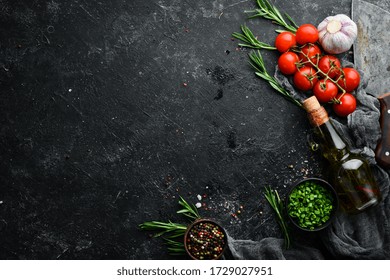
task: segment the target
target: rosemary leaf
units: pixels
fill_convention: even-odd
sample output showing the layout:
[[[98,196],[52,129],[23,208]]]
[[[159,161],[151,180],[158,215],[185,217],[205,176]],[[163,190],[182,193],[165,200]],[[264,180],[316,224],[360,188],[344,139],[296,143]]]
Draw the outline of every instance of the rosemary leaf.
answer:
[[[158,232],[154,234],[154,237],[158,237],[163,235],[165,234],[169,234],[172,236],[177,236],[184,235],[185,232],[188,226],[180,224],[169,222],[151,221],[149,222],[145,222],[139,225],[140,228],[144,230],[156,231]]]
[[[179,250],[177,249],[181,249],[185,250],[184,243],[182,242],[177,241],[170,239],[165,239],[167,245],[174,249]]]
[[[291,17],[291,16],[286,13],[284,13],[284,14],[293,25],[296,29],[297,28],[299,27]]]
[[[168,252],[172,255],[181,255],[186,253],[185,247],[183,242],[176,241],[169,238],[165,238],[165,242],[167,246]]]
[[[171,234],[167,236],[167,238],[174,239],[174,238],[183,237],[185,235],[185,231],[186,230],[182,231],[178,230],[180,231],[176,231]]]
[[[174,255],[184,255],[186,252],[184,248],[184,250],[172,248],[168,247],[167,249],[169,253],[169,254]]]
[[[255,74],[265,80],[268,80],[268,76],[267,76],[264,74],[260,72],[255,72]],[[270,82],[269,83],[272,87],[273,84]]]

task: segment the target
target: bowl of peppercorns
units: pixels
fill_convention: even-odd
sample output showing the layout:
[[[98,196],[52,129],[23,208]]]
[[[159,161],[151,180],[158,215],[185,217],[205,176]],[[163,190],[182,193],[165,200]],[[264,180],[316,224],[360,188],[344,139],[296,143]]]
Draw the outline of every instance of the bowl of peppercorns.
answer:
[[[294,226],[305,231],[318,231],[325,228],[331,224],[335,217],[339,207],[339,202],[337,194],[333,187],[325,180],[318,178],[308,178],[298,182],[292,187],[287,195],[286,204],[287,215]]]
[[[184,243],[185,249],[188,254],[192,259],[201,260],[215,260],[221,258],[227,246],[227,236],[225,230],[216,222],[210,219],[198,219],[188,227],[184,236]]]

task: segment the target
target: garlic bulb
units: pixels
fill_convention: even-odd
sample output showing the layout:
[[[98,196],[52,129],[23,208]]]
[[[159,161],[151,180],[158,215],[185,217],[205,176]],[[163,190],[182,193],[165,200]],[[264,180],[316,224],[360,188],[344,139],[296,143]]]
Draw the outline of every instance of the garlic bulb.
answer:
[[[344,52],[350,49],[357,36],[357,27],[355,23],[348,16],[344,14],[339,14],[334,16],[330,16],[326,18],[318,25],[319,37],[319,41],[321,45],[325,51],[331,54],[339,54]]]

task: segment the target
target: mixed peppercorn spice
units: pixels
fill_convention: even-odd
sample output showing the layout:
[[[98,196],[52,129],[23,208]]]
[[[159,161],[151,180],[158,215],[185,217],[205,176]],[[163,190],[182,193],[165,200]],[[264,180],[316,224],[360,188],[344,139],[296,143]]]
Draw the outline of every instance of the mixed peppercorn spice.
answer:
[[[202,221],[194,224],[189,230],[186,236],[186,244],[188,252],[193,258],[198,259],[217,259],[221,256],[226,245],[226,235],[224,231],[221,227],[214,223],[210,221]]]

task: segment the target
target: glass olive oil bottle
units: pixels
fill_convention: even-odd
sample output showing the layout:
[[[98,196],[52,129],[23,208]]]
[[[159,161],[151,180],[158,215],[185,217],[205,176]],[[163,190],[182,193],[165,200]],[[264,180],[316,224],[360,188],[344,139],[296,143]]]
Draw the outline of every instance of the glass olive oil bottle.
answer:
[[[303,105],[308,114],[309,119],[314,128],[314,132],[323,155],[327,159],[330,164],[329,174],[330,176],[329,180],[335,188],[342,206],[345,211],[351,213],[358,213],[363,211],[374,205],[378,204],[381,198],[379,189],[371,172],[370,166],[367,162],[361,155],[351,152],[346,142],[336,129],[329,118],[325,108],[321,106],[314,95],[304,101]]]

